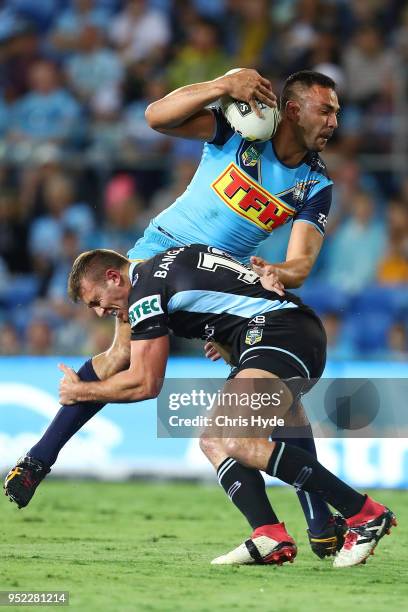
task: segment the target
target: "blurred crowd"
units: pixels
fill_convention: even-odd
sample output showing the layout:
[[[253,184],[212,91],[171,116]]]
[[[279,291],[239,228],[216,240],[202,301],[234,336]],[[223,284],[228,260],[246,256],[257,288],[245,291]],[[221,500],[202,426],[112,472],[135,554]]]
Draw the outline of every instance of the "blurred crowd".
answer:
[[[125,253],[142,234],[150,218],[172,203],[187,187],[199,162],[203,143],[166,137],[150,129],[143,118],[146,105],[182,85],[214,78],[234,67],[254,67],[270,79],[277,94],[289,73],[306,68],[322,71],[336,80],[341,106],[340,127],[323,156],[336,185],[325,245],[310,279],[301,292],[306,302],[315,307],[325,320],[331,358],[408,358],[408,140],[407,119],[408,1],[396,0],[240,0],[4,0],[0,9],[0,354],[92,354],[105,350],[112,338],[112,321],[97,321],[88,310],[69,303],[66,297],[66,278],[74,257],[85,248],[106,247]],[[290,226],[278,230],[260,247],[260,254],[270,261],[284,258]]]

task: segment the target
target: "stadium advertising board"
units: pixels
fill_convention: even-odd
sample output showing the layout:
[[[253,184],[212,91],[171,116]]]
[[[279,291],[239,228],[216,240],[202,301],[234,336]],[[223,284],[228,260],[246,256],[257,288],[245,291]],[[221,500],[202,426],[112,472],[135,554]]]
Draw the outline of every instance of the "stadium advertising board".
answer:
[[[55,475],[83,475],[116,479],[140,475],[215,479],[212,469],[198,448],[197,439],[178,436],[157,436],[158,426],[155,399],[135,404],[119,404],[107,406],[80,431],[61,452],[53,471]],[[59,375],[57,368],[60,358],[20,358],[1,358],[0,379],[0,471],[5,472],[14,461],[36,442],[59,408],[57,394]],[[319,459],[331,470],[354,486],[408,488],[408,439],[398,435],[383,437],[377,426],[372,436],[356,432],[350,437],[321,437],[317,442]],[[388,375],[394,379],[400,378],[402,384],[408,373],[408,366],[404,364],[355,363],[328,363],[326,377],[341,379],[351,375],[351,367],[354,377],[383,378]],[[188,376],[197,381],[197,372],[201,379],[225,378],[228,373],[227,365],[212,363],[200,358],[172,358],[169,363],[167,377],[179,380]],[[80,365],[79,359],[71,357],[67,362],[75,368]],[[313,400],[312,393],[304,398],[306,410]]]

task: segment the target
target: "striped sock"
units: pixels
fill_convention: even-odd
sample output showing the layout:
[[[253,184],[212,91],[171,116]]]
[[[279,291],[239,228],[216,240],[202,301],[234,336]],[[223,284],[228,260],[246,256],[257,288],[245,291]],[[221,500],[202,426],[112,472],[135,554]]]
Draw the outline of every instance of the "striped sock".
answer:
[[[357,514],[363,506],[366,498],[331,473],[311,455],[303,450],[294,446],[287,445],[283,442],[277,442],[269,460],[266,472],[295,487],[311,493],[315,493],[334,507],[347,518]]]
[[[326,502],[317,495],[300,489],[296,489],[297,496],[299,500],[308,525],[309,530],[314,534],[322,532],[326,527],[332,515],[332,513]],[[275,439],[273,440],[284,442],[289,445],[295,446],[304,450],[311,454],[313,457],[317,458],[316,448],[314,440],[311,426],[307,425],[299,428],[299,437],[280,437],[279,440]]]
[[[248,468],[241,465],[234,459],[229,457],[222,462],[217,470],[217,474],[219,482],[230,499],[245,517],[253,529],[269,524],[274,524],[279,522],[272,508],[266,493],[265,483],[261,473],[257,470]]]

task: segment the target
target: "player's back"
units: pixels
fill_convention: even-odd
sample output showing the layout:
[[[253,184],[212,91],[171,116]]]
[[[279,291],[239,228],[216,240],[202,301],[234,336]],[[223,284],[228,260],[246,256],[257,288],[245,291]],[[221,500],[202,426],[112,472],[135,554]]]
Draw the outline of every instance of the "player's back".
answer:
[[[254,317],[286,308],[297,308],[301,303],[300,299],[289,293],[282,296],[264,289],[256,273],[218,249],[201,245],[193,245],[176,249],[171,249],[131,269],[131,278],[133,287],[129,304],[129,317],[132,328],[140,337],[140,332],[156,327],[159,336],[164,327],[171,328],[176,335],[189,338],[213,339],[225,343],[233,341],[235,335],[239,335],[242,326]]]

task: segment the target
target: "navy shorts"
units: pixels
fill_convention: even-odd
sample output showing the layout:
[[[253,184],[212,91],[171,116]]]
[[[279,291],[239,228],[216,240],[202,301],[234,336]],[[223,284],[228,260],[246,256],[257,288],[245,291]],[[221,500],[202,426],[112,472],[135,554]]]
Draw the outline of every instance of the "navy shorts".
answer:
[[[309,388],[321,377],[326,363],[326,333],[320,320],[314,312],[305,306],[301,306],[291,309],[284,309],[253,318],[242,330],[236,350],[235,361],[238,365],[231,372],[229,379],[234,378],[238,372],[250,368],[260,369],[271,373],[282,379],[299,378],[310,381]]]

